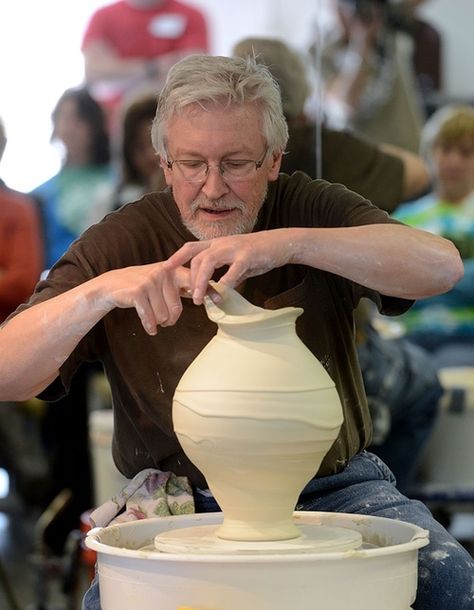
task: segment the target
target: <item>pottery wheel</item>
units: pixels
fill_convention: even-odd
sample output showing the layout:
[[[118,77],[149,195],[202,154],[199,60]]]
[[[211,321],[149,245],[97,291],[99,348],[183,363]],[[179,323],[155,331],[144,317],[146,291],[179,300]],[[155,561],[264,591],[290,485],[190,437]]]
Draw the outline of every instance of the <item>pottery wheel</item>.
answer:
[[[301,533],[299,537],[290,540],[270,541],[235,541],[221,539],[215,534],[220,527],[216,525],[202,526],[196,526],[171,530],[157,535],[154,540],[156,550],[166,553],[217,554],[260,554],[291,554],[341,552],[355,549],[361,546],[363,541],[360,533],[350,529],[316,524],[302,524],[297,526]]]

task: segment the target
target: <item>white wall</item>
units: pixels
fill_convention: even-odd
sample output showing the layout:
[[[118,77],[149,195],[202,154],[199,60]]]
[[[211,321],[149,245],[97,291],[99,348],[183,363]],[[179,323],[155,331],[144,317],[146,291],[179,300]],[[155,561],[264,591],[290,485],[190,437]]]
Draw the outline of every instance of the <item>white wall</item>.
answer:
[[[328,21],[328,6],[332,0],[240,0],[236,3],[229,0],[188,0],[207,12],[212,29],[213,49],[215,53],[229,53],[233,43],[243,36],[254,35],[280,36],[301,50],[306,49],[317,18]],[[474,41],[473,37],[474,17],[474,0],[428,0],[424,6],[420,9],[420,13],[437,27],[443,36],[445,53],[444,58],[445,89],[446,95],[474,98]]]
[[[474,0],[431,0],[419,11],[442,33],[444,48],[444,69],[445,91],[449,96],[474,99],[474,41],[473,37],[474,17]]]
[[[49,144],[51,129],[50,115],[58,98],[66,88],[80,84],[83,77],[83,62],[80,50],[81,37],[90,14],[97,6],[105,4],[105,0],[23,0],[19,2],[0,1],[0,116],[5,124],[8,140],[6,151],[1,164],[0,175],[9,186],[25,191],[31,190],[59,169],[59,155]]]
[[[235,2],[228,0],[189,0],[195,5],[200,7],[207,14],[211,29],[213,53],[218,54],[229,54],[234,43],[245,36],[277,36],[283,38],[298,48],[306,49],[317,14],[324,17],[327,12],[326,6],[329,0],[239,0]]]
[[[28,191],[57,171],[59,164],[58,154],[49,146],[51,109],[64,89],[80,83],[83,77],[82,56],[80,52],[80,43],[87,20],[96,7],[106,4],[110,0],[25,0],[14,2],[2,0],[0,4],[0,92],[0,114],[5,122],[9,139],[0,172],[3,179],[14,188]],[[208,14],[211,36],[212,52],[216,54],[228,54],[236,41],[245,36],[280,36],[299,49],[306,50],[317,19],[327,19],[327,0],[187,0],[191,4],[201,7]],[[474,0],[430,0],[422,10],[443,33],[446,48],[445,59],[446,92],[451,96],[474,98],[474,44],[471,35],[474,18]]]

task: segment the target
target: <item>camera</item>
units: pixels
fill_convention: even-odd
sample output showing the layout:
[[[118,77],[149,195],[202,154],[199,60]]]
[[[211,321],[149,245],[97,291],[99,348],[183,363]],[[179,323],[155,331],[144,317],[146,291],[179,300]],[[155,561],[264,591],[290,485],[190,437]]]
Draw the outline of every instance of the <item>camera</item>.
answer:
[[[376,6],[382,6],[386,3],[375,0],[355,0],[354,5],[354,16],[360,20],[364,22],[369,23],[374,20],[374,10]]]
[[[381,12],[386,24],[395,29],[407,29],[403,2],[396,6],[392,4],[389,0],[341,0],[346,4],[352,7],[353,16],[357,18],[362,22],[369,23],[373,21],[376,10],[379,15]]]

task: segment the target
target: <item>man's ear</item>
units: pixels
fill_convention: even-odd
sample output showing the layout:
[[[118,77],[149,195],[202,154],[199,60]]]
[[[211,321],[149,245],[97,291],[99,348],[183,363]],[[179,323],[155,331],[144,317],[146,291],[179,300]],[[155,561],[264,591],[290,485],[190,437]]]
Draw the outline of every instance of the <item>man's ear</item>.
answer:
[[[277,180],[280,170],[282,159],[283,154],[280,150],[280,152],[276,152],[272,154],[272,162],[269,168],[268,173],[268,181],[273,181]]]
[[[165,179],[167,186],[172,186],[172,170],[168,165],[166,159],[164,159],[160,154],[159,159],[159,163],[163,171]]]

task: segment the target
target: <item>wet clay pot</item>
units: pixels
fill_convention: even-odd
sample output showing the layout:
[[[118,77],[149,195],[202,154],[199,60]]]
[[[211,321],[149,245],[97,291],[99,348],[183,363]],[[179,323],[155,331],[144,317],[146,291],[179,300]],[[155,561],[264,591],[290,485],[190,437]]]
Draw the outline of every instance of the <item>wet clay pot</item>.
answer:
[[[302,488],[316,474],[321,462],[336,438],[343,420],[342,407],[334,384],[327,372],[296,334],[295,322],[303,309],[290,307],[274,310],[266,310],[251,304],[236,291],[226,288],[218,306],[208,299],[205,304],[208,317],[218,325],[217,333],[184,373],[176,389],[173,404],[173,420],[176,433],[185,453],[204,475],[223,512],[223,522],[216,535],[227,540],[284,540],[301,535],[293,520],[293,511]]]

